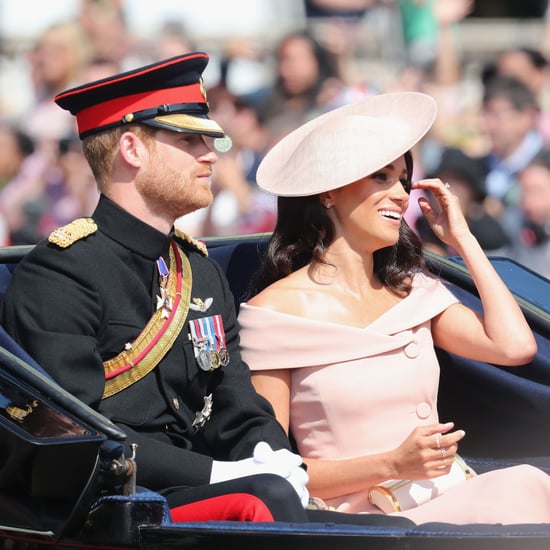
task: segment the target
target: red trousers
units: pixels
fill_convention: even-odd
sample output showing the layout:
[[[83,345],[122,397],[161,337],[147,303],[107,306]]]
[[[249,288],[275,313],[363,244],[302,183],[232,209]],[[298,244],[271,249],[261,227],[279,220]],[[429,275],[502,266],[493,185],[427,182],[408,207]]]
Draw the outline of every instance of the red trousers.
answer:
[[[243,521],[266,522],[278,521],[303,523],[308,521],[306,513],[294,489],[284,478],[271,474],[261,474],[213,484],[190,487],[172,487],[158,492],[165,496],[174,522],[217,521]]]
[[[180,506],[171,509],[172,522],[196,522],[222,520],[233,521],[271,522],[275,519],[264,502],[257,497],[246,493],[234,493],[206,499]]]

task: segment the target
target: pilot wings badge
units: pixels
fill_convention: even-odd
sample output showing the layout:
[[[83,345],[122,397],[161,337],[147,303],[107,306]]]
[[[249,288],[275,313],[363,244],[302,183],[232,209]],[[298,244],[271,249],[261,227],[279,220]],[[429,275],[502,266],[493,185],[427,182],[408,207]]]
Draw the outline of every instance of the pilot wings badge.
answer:
[[[192,298],[192,302],[189,305],[190,309],[197,311],[204,312],[208,310],[211,306],[213,302],[213,298],[208,296],[204,301],[200,298]]]

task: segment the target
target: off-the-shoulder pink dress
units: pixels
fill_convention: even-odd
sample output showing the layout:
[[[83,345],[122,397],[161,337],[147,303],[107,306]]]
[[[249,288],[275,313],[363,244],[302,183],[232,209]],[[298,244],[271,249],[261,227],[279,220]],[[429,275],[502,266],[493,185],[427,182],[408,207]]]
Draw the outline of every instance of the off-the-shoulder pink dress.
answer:
[[[239,316],[243,357],[252,370],[291,369],[290,428],[303,458],[344,459],[391,450],[399,446],[416,426],[438,422],[437,403],[439,368],[430,331],[431,319],[456,302],[456,298],[437,280],[420,273],[415,276],[411,294],[363,329],[285,314],[242,303]],[[458,523],[531,523],[550,522],[550,476],[532,466],[522,465],[478,475],[421,506],[400,513],[416,522],[439,521]],[[342,513],[380,512],[368,502],[367,491],[363,490],[325,501]]]

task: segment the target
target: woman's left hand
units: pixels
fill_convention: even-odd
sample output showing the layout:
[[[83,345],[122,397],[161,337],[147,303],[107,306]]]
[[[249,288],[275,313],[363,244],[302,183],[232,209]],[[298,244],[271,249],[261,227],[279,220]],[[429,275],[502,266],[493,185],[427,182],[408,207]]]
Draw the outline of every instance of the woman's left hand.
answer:
[[[465,236],[471,234],[466,220],[462,211],[458,197],[453,194],[451,186],[442,182],[440,179],[423,179],[412,184],[412,189],[423,190],[427,196],[423,196],[418,199],[419,206],[423,214],[426,218],[432,230],[437,237],[446,244],[453,247]]]

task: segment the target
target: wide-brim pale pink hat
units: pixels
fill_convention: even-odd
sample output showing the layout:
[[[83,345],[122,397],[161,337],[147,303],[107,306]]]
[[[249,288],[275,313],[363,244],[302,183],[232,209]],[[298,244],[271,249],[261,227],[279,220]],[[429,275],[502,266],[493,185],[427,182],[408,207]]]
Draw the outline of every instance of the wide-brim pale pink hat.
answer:
[[[409,150],[422,139],[432,126],[437,113],[436,102],[431,96],[416,92],[397,92],[370,96],[363,100],[337,108],[313,119],[284,137],[265,155],[257,171],[257,182],[259,187],[268,193],[279,196],[308,196],[339,188],[358,180],[386,166]]]

